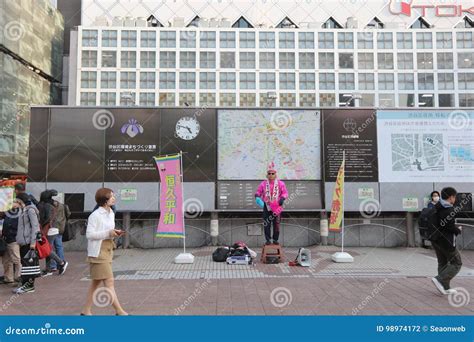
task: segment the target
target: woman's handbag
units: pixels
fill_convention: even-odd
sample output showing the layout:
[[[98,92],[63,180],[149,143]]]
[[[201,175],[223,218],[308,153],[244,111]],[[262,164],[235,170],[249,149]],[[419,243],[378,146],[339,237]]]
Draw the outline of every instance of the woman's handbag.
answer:
[[[38,277],[42,274],[40,269],[38,253],[36,250],[30,249],[23,258],[22,262],[21,275],[23,277],[33,278]]]
[[[39,259],[43,259],[48,257],[51,253],[51,246],[45,235],[38,231],[36,243],[36,248],[38,255]]]

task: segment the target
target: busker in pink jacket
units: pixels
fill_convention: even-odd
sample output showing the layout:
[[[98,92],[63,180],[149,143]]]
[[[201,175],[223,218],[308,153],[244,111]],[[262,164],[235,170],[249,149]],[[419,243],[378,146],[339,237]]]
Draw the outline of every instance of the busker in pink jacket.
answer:
[[[263,208],[264,230],[267,245],[272,244],[272,239],[274,244],[278,244],[279,234],[280,230],[281,214],[283,210],[283,203],[288,197],[288,193],[285,185],[283,181],[277,179],[277,173],[273,162],[268,165],[267,172],[267,179],[260,184],[255,194],[256,204]],[[273,237],[271,234],[271,226],[273,222]]]

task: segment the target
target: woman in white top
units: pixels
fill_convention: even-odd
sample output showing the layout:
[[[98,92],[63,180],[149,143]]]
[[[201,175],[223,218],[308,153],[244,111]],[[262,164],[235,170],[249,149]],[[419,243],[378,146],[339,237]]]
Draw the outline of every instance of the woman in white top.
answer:
[[[91,315],[92,304],[96,301],[107,302],[113,305],[117,315],[128,315],[121,306],[116,295],[114,287],[114,278],[112,270],[112,264],[114,244],[113,238],[123,235],[123,231],[115,229],[115,216],[111,207],[115,205],[116,201],[113,191],[107,188],[101,188],[96,192],[95,199],[99,207],[89,216],[86,234],[88,241],[88,245],[87,250],[88,254],[87,261],[90,265],[90,277],[92,282],[88,292],[87,299],[81,315]],[[103,281],[104,287],[99,287]]]

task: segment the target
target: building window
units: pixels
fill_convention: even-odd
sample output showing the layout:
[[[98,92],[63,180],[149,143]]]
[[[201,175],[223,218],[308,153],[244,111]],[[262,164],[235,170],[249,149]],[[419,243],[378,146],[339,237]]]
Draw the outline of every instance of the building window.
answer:
[[[195,89],[196,87],[196,74],[193,72],[180,72],[179,81],[179,88],[182,89]]]
[[[393,90],[394,88],[394,74],[383,73],[379,73],[378,76],[378,89],[381,90]]]
[[[220,75],[220,83],[219,88],[222,89],[236,89],[236,74],[232,72],[221,72]]]
[[[98,31],[96,30],[83,30],[82,33],[82,46],[85,47],[97,47],[98,45]]]
[[[310,52],[300,52],[299,55],[299,65],[300,69],[314,69],[315,67],[315,58],[314,53]]]
[[[216,95],[213,93],[200,93],[199,96],[199,102],[200,106],[206,105],[209,106],[215,106],[216,99]]]
[[[319,68],[322,69],[333,69],[335,68],[334,63],[334,53],[328,52],[320,52],[318,56],[319,56]]]
[[[236,46],[236,37],[235,32],[221,32],[220,35],[220,47],[223,48],[235,48]]]
[[[335,88],[335,74],[333,73],[320,73],[319,78],[319,89],[324,90],[334,90]]]
[[[358,76],[359,80],[358,85],[359,83],[359,90],[373,90],[374,88],[374,74],[364,73],[360,73]]]
[[[276,84],[275,79],[276,81],[275,73],[269,73],[265,72],[259,74],[260,82],[260,89],[269,90],[275,89],[276,88]]]
[[[290,93],[280,93],[280,106],[283,107],[295,107],[296,105],[296,94]]]
[[[470,93],[465,93],[467,94],[459,94],[459,106],[462,107],[474,107],[474,94]]]
[[[196,48],[196,31],[194,30],[186,30],[180,32],[180,48]]]
[[[203,68],[207,69],[212,68],[216,68],[216,56],[215,52],[200,52],[200,67]]]
[[[302,107],[315,107],[316,105],[316,97],[314,93],[302,93],[301,95],[300,93],[300,98],[299,105]]]
[[[474,52],[461,52],[463,53],[458,53],[458,67],[462,69],[466,69],[467,68],[469,69],[474,68]]]
[[[234,28],[253,28],[252,24],[242,16],[231,26]]]
[[[288,49],[292,48],[291,49],[295,48],[295,36],[293,32],[280,32],[279,35],[279,48]]]
[[[439,94],[438,97],[438,106],[441,107],[455,107],[455,99],[454,94]]]
[[[260,32],[259,35],[259,47],[262,49],[266,49],[275,48],[275,33],[273,32]]]
[[[166,51],[161,51],[160,54],[160,68],[176,68],[176,52]]]
[[[102,59],[101,64],[103,68],[111,67],[115,68],[117,65],[117,52],[115,51],[102,51]]]
[[[160,34],[160,47],[163,48],[175,48],[176,46],[176,32],[174,31],[161,31]]]
[[[418,97],[418,103],[419,107],[434,107],[434,95],[432,94],[419,94]]]
[[[121,92],[120,95],[120,105],[123,106],[133,106],[135,105],[135,101],[136,95],[134,92]]]
[[[453,90],[454,88],[454,74],[452,73],[438,73],[438,89],[441,90]]]
[[[200,47],[203,48],[215,48],[216,46],[216,32],[209,32],[205,31],[200,33]]]
[[[414,90],[414,74],[410,73],[399,73],[398,76],[398,89],[401,90]]]
[[[255,53],[253,52],[240,52],[240,68],[243,69],[255,69]]]
[[[136,87],[136,73],[134,72],[121,72],[120,75],[120,85],[121,89],[135,89]]]
[[[156,66],[156,53],[153,51],[141,51],[140,54],[140,67],[143,68],[155,68]]]
[[[271,52],[260,52],[259,57],[260,68],[263,69],[275,69],[275,53]]]
[[[397,53],[397,57],[398,69],[413,69],[413,54],[411,53]]]
[[[242,72],[241,74],[240,72],[240,89],[255,89],[256,77],[255,73],[246,72]]]
[[[139,104],[142,106],[149,106],[147,107],[155,106],[155,93],[140,93],[139,96]]]
[[[227,107],[235,106],[236,104],[236,94],[230,93],[221,93],[219,96],[219,102],[220,106],[229,106]]]
[[[452,41],[453,41],[451,32],[437,32],[436,35],[436,45],[438,49],[451,49],[453,46]]]
[[[176,76],[174,72],[160,72],[159,75],[159,85],[160,89],[175,89],[176,87]]]
[[[156,32],[154,31],[141,31],[140,38],[140,46],[146,48],[156,48]]]
[[[388,107],[388,108],[396,106],[395,105],[395,96],[392,94],[379,94],[379,106],[382,107]]]
[[[200,75],[200,89],[216,89],[216,74],[213,72],[201,72]]]
[[[240,32],[240,48],[255,48],[255,32]]]
[[[82,67],[97,67],[97,51],[83,50],[82,53],[81,61]]]
[[[415,105],[415,99],[414,94],[400,94],[399,97],[399,106],[402,107],[414,107]]]
[[[102,33],[102,47],[117,47],[117,31],[113,30],[103,30]]]
[[[457,48],[461,48],[465,49],[469,48],[474,48],[474,37],[472,32],[457,32],[456,34]]]
[[[290,90],[294,90],[295,88],[295,74],[293,73],[280,73],[279,81],[280,89]]]
[[[474,73],[459,73],[458,76],[458,88],[461,90],[474,90]]]
[[[124,47],[136,47],[137,45],[137,31],[127,30],[123,30],[121,33],[121,46]]]
[[[315,74],[313,73],[300,73],[299,76],[299,89],[302,90],[314,90],[315,88]]]
[[[180,54],[180,68],[195,68],[196,66],[196,54],[195,52],[185,51],[181,51]]]
[[[352,98],[352,94],[339,94],[339,106],[342,107],[354,107],[355,105],[355,99]]]
[[[450,52],[442,52],[444,53],[438,52],[437,55],[437,68],[440,69],[453,69],[454,67],[453,58],[453,54]]]
[[[358,53],[358,68],[361,69],[374,69],[374,55],[371,53]]]
[[[373,33],[371,32],[366,32],[359,32],[357,33],[357,37],[358,43],[357,41],[358,47],[358,49],[373,49]]]
[[[418,69],[433,69],[433,54],[431,53],[417,53],[417,65]]]
[[[113,89],[117,87],[117,80],[116,73],[115,71],[109,72],[102,71],[101,74],[101,88],[108,89]]]
[[[377,64],[379,69],[393,69],[394,67],[393,58],[393,54],[391,53],[378,53],[377,56]]]
[[[326,94],[322,93],[324,94],[319,94],[319,105],[322,107],[334,107],[335,105],[335,94],[331,93]]]
[[[333,49],[334,47],[334,33],[330,32],[319,32],[318,35],[318,47],[321,49]]]
[[[299,33],[298,34],[298,39],[299,43],[298,45],[300,49],[314,49],[315,46],[314,41],[314,33],[312,32],[301,32]]]
[[[114,92],[101,92],[100,95],[100,105],[103,106],[115,106],[116,104],[116,93]]]
[[[354,67],[354,58],[352,53],[339,53],[339,68],[344,69],[353,69]]]
[[[81,74],[81,88],[96,88],[97,86],[97,73],[94,71],[82,71]]]
[[[196,101],[196,97],[195,93],[180,93],[179,96],[179,106],[186,106],[186,104],[192,106],[194,106]]]
[[[354,74],[352,73],[340,73],[339,76],[339,89],[342,90],[353,90],[355,89]]]
[[[94,92],[81,92],[80,97],[80,105],[83,106],[95,106],[96,104],[96,93]]]
[[[416,33],[417,47],[419,49],[432,49],[433,46],[432,41],[432,33],[426,33],[418,32]]]
[[[418,73],[418,89],[421,90],[433,90],[434,88],[434,74],[432,73]]]
[[[220,67],[223,68],[235,68],[235,52],[221,52],[220,55]]]
[[[378,32],[377,35],[377,48],[380,49],[393,49],[393,37],[392,33]]]
[[[175,94],[173,93],[160,93],[159,96],[159,102],[160,106],[175,106]]]
[[[134,51],[122,51],[121,54],[121,68],[136,68],[136,52]]]
[[[339,32],[338,35],[338,48],[341,49],[353,49],[354,47],[354,40],[353,33],[341,32]]]
[[[141,72],[140,75],[140,88],[143,89],[155,89],[155,73],[153,72]]]
[[[256,94],[252,93],[241,93],[240,96],[240,106],[243,107],[251,107],[255,106],[256,102]]]
[[[361,94],[361,98],[359,104],[359,106],[364,107],[371,107],[375,106],[375,94],[371,94],[363,93],[365,94]]]
[[[295,54],[292,52],[280,52],[279,55],[279,65],[280,69],[294,69],[295,67]]]
[[[398,49],[411,49],[413,48],[412,33],[399,33],[401,32],[397,33],[397,45]]]

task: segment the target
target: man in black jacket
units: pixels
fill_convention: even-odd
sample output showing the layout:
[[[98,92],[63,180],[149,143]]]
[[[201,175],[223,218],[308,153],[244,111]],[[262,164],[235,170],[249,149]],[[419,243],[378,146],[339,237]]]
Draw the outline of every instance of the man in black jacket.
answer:
[[[432,242],[433,249],[435,250],[438,261],[438,275],[432,278],[433,283],[442,294],[449,294],[456,293],[456,290],[450,288],[450,282],[458,273],[462,267],[462,263],[460,254],[456,247],[456,236],[461,233],[461,227],[455,226],[455,218],[459,209],[454,207],[457,191],[451,187],[447,187],[441,190],[441,200],[435,206],[439,221],[439,230],[440,236]]]

